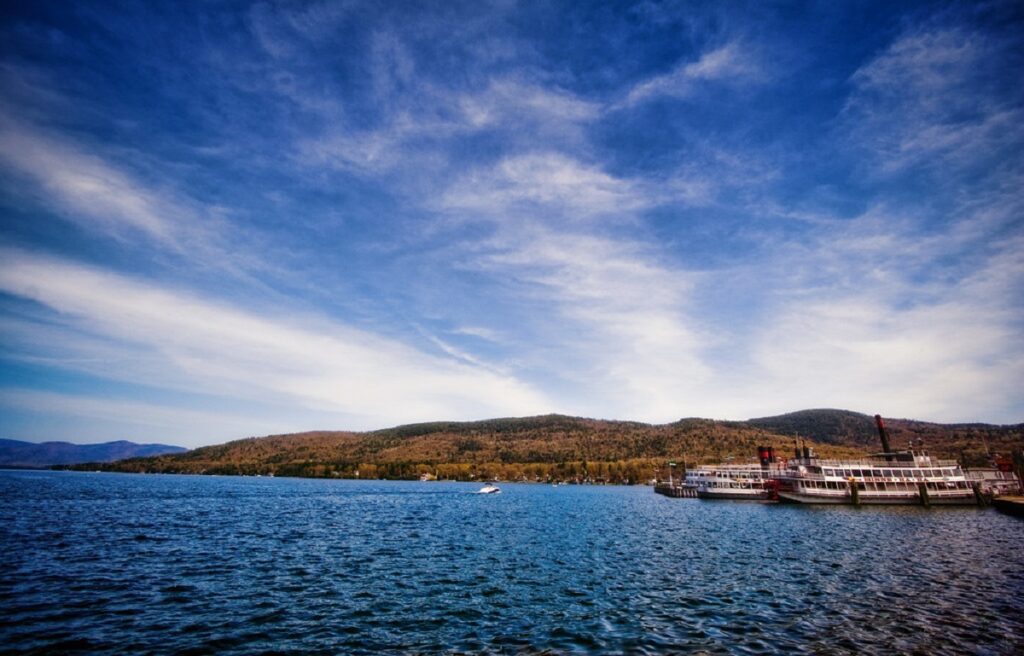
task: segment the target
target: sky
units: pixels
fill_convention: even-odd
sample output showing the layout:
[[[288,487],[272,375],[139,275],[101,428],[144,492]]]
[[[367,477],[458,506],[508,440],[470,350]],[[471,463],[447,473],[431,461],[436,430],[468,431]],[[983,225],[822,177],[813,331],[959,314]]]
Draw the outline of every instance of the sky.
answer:
[[[741,420],[820,406],[941,422],[1019,423],[1024,414],[1024,9],[1018,2],[363,2],[5,2],[0,10],[0,437],[29,440],[166,442],[191,447],[249,436],[317,429],[370,430],[409,422],[555,414],[663,423],[691,416]]]

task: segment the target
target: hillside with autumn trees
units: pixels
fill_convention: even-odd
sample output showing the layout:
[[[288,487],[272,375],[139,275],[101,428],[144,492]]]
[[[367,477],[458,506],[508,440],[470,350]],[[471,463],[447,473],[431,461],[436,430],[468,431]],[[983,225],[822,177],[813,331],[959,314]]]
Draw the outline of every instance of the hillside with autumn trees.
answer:
[[[741,422],[690,418],[662,425],[552,415],[467,422],[437,422],[407,425],[371,432],[321,431],[243,439],[172,455],[130,459],[95,467],[108,470],[130,472],[408,479],[424,476],[452,480],[500,479],[507,480],[636,483],[667,475],[667,462],[674,461],[682,466],[714,462],[752,460],[759,445],[771,445],[783,458],[791,453],[797,436],[824,457],[854,456],[878,450],[872,418],[866,415],[836,410],[815,410]],[[889,420],[894,447],[903,448],[924,438],[934,454],[950,457],[966,455],[984,461],[986,450],[1021,448],[1024,442],[1022,426],[993,426],[981,424],[949,426],[904,420]]]

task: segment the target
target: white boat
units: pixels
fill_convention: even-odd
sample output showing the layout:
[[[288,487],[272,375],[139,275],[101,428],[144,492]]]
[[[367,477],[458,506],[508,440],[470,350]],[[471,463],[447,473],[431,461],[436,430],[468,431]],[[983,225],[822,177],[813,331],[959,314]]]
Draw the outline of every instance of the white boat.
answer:
[[[872,504],[971,505],[977,503],[975,491],[957,461],[935,459],[923,453],[908,451],[904,452],[874,454],[864,459],[824,460],[812,456],[791,461],[790,466],[780,480],[779,500],[803,503],[834,504]]]
[[[783,470],[773,462],[767,468],[758,463],[698,466],[686,472],[683,487],[695,490],[697,497],[704,499],[722,499],[762,501],[775,499],[775,481]]]
[[[978,493],[956,460],[942,460],[933,458],[922,451],[911,450],[899,452],[890,450],[888,435],[881,418],[876,415],[876,422],[884,451],[864,458],[835,460],[818,459],[807,447],[793,459],[780,479],[779,496],[781,501],[822,504],[856,504],[974,505],[979,502]]]
[[[476,492],[478,494],[495,494],[501,492],[500,488],[496,485],[492,483],[489,483]]]

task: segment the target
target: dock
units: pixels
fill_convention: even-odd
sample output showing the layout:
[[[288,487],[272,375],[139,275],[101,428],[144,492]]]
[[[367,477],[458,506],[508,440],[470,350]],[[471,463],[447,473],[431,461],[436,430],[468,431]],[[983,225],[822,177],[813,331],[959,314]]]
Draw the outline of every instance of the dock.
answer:
[[[1002,512],[1020,517],[1024,517],[1024,496],[1003,496],[992,499],[992,504],[996,509]]]
[[[654,486],[655,493],[674,498],[697,498],[696,488],[687,488],[679,484],[659,483]]]

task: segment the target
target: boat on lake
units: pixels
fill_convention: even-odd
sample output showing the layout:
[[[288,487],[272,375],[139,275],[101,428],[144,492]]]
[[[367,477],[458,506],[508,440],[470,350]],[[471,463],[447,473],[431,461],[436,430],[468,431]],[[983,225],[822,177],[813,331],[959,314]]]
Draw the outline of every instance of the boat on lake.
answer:
[[[797,449],[797,457],[789,462],[779,481],[778,497],[780,501],[823,504],[855,504],[973,505],[980,502],[979,493],[956,460],[937,460],[919,449],[896,452],[890,449],[888,435],[880,415],[875,418],[884,451],[862,458],[837,460],[817,458],[810,448]]]
[[[764,501],[775,499],[777,478],[781,470],[764,470],[756,463],[749,464],[735,464],[700,466],[687,471],[684,481],[684,487],[694,489],[698,498]]]
[[[501,492],[500,488],[496,485],[492,483],[489,483],[476,492],[478,494],[496,494]]]
[[[891,450],[888,434],[881,417],[876,414],[875,419],[882,445],[883,451],[860,458],[844,459],[819,459],[808,446],[797,446],[795,458],[777,463],[772,447],[759,447],[759,462],[699,466],[687,471],[682,487],[675,496],[696,496],[703,499],[720,499],[787,502],[815,504],[845,504],[984,505],[987,496],[977,481],[972,480],[957,461],[933,458],[921,449],[901,451]]]
[[[908,452],[874,454],[864,459],[824,460],[813,457],[794,460],[781,479],[778,493],[780,500],[804,503],[849,504],[921,504],[972,505],[977,503],[976,492],[957,461],[936,459],[922,453]]]

